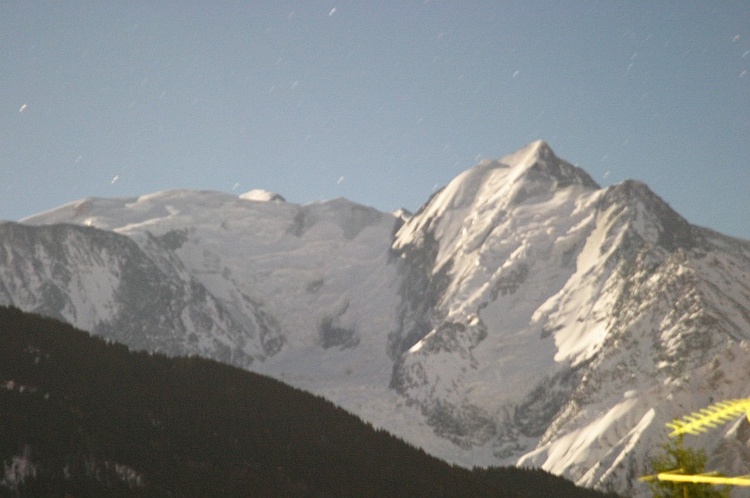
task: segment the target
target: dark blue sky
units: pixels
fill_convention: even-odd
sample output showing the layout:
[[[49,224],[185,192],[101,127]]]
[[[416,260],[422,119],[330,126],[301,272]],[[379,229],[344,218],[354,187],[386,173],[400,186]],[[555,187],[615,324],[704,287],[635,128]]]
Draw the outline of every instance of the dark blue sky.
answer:
[[[82,197],[139,195],[178,187],[241,193],[254,188],[270,189],[299,204],[341,196],[382,209],[417,208],[433,191],[481,159],[501,157],[538,138],[546,140],[559,156],[584,168],[603,186],[631,178],[642,180],[690,221],[750,240],[750,2],[447,1],[99,2],[6,1],[0,5],[0,219],[17,219]]]

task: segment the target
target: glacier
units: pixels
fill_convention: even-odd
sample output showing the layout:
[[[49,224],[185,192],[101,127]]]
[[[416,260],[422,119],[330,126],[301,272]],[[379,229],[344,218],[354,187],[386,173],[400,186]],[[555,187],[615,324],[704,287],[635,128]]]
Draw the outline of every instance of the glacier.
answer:
[[[372,423],[443,459],[464,466],[514,465],[540,467],[584,485],[640,497],[648,491],[636,478],[648,471],[647,460],[667,439],[664,423],[721,399],[750,397],[750,243],[690,224],[645,185],[632,179],[603,189],[585,171],[557,157],[546,143],[538,140],[505,157],[481,163],[457,176],[414,213],[385,213],[341,198],[299,206],[260,188],[238,196],[218,192],[178,190],[127,198],[80,200],[20,221],[0,223],[0,303],[58,318],[130,346],[174,355],[199,354],[262,373],[325,397]],[[693,441],[708,451],[711,466],[729,473],[750,474],[750,424],[744,419]]]

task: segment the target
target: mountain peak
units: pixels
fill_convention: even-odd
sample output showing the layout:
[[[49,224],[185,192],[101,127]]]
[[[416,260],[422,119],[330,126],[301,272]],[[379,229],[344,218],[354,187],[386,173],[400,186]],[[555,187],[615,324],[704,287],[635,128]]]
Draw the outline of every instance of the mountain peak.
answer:
[[[558,159],[549,145],[543,140],[539,139],[534,141],[519,149],[501,158],[499,162],[513,168],[520,167],[524,169],[532,166],[538,162],[545,162]]]
[[[548,143],[541,139],[539,139],[530,143],[525,147],[522,150],[528,151],[529,154],[532,154],[536,157],[540,159],[545,159],[551,156],[555,157],[554,153]]]
[[[666,202],[656,194],[643,182],[632,180],[627,180],[608,188],[600,201],[600,209],[606,209],[615,204],[633,207],[632,214],[638,221],[635,225],[639,234],[648,240],[652,236],[650,242],[655,243],[670,251],[674,251],[678,248],[690,248],[696,245],[695,232],[689,222],[678,213]],[[646,230],[647,220],[650,220],[651,230]]]
[[[499,163],[518,171],[517,177],[546,177],[555,181],[559,187],[576,184],[596,189],[601,188],[590,176],[587,172],[557,157],[550,146],[544,140],[536,140],[522,148],[500,159]]]

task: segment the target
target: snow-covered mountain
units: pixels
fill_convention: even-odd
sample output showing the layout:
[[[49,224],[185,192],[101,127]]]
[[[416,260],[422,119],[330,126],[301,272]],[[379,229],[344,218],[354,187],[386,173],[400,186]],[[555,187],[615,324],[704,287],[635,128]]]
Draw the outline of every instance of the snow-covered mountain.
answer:
[[[368,420],[449,461],[468,466],[506,464],[542,467],[590,487],[609,487],[632,495],[646,491],[634,478],[646,471],[645,460],[666,438],[665,422],[723,398],[750,397],[750,243],[691,225],[640,182],[630,181],[602,189],[582,170],[558,158],[540,140],[500,160],[484,162],[458,176],[413,215],[384,213],[341,199],[300,206],[287,203],[277,194],[256,190],[238,197],[214,192],[173,191],[126,199],[85,199],[16,223],[0,224],[0,303],[53,316],[135,347],[177,354],[200,354],[264,373],[328,398]],[[749,426],[745,419],[694,441],[708,449],[713,465],[728,472],[750,473]]]

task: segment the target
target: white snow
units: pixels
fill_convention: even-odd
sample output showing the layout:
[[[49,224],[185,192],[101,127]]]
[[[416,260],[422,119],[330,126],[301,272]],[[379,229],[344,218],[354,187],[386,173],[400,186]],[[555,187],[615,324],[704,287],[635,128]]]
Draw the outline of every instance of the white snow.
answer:
[[[263,202],[276,201],[283,201],[284,199],[279,194],[269,191],[261,189],[253,189],[239,196],[241,199],[255,201]]]
[[[255,362],[252,368],[328,398],[346,407],[354,408],[370,397],[367,385],[387,392],[393,363],[386,354],[388,347],[388,333],[396,328],[399,280],[396,265],[388,265],[391,236],[396,217],[340,199],[301,206],[273,201],[275,193],[255,190],[237,197],[216,192],[170,191],[119,200],[88,199],[27,219],[26,223],[41,224],[84,221],[75,211],[84,211],[95,226],[127,235],[140,243],[146,232],[158,237],[174,231],[185,231],[186,240],[175,252],[191,274],[196,278],[241,321],[258,308],[274,318],[286,341],[280,353],[264,362]],[[325,350],[321,345],[321,324],[330,319],[336,327],[352,331],[357,348],[340,350],[338,345]],[[93,275],[84,276],[89,288],[83,295],[96,295],[97,277]],[[340,379],[350,379],[356,396],[344,395]],[[201,341],[211,341],[209,337],[200,334]],[[197,346],[208,351],[210,343]],[[182,319],[189,324],[191,317],[186,314]],[[100,293],[101,299],[106,301],[107,293]],[[77,303],[81,309],[86,309],[85,303]]]
[[[176,257],[187,275],[198,280],[237,320],[256,320],[255,313],[263,312],[286,342],[278,353],[254,362],[250,368],[322,396],[442,458],[465,466],[507,464],[540,466],[590,487],[608,484],[636,497],[643,489],[633,488],[627,473],[638,472],[654,444],[666,438],[665,422],[720,398],[749,396],[746,373],[750,370],[750,245],[702,230],[703,246],[669,251],[657,246],[663,226],[646,203],[602,202],[618,188],[599,189],[586,182],[557,181],[546,168],[558,164],[545,142],[537,141],[497,161],[485,161],[455,178],[418,213],[385,214],[340,198],[301,206],[283,202],[277,194],[257,189],[238,196],[215,192],[169,191],[122,199],[85,199],[24,220],[28,224],[80,223],[130,236],[154,259]],[[427,271],[435,277],[448,269],[444,287],[430,317],[433,328],[398,359],[406,372],[420,372],[400,395],[389,388],[395,360],[388,357],[389,333],[399,332],[405,257],[393,258],[393,252],[421,249],[431,235],[438,245],[434,263]],[[113,272],[99,271],[114,265],[105,253],[73,278],[78,291],[67,317],[87,326],[115,312]],[[464,447],[437,435],[422,411],[437,402],[488,421],[496,432],[470,434]],[[513,416],[539,417],[545,424],[540,433],[523,433]],[[151,239],[180,234],[168,255]],[[569,373],[575,380],[571,387],[555,387],[552,380]],[[324,348],[326,325],[342,339]],[[725,444],[738,444],[738,429],[720,435]],[[203,334],[200,347],[209,352],[212,336]],[[534,413],[546,401],[552,413]],[[235,338],[217,338],[229,346]],[[394,239],[392,230],[404,222]]]
[[[31,447],[26,445],[22,454],[13,457],[9,463],[3,462],[4,470],[3,477],[0,481],[0,486],[15,492],[24,483],[27,478],[32,478],[36,477],[36,466],[33,462],[31,456]]]

